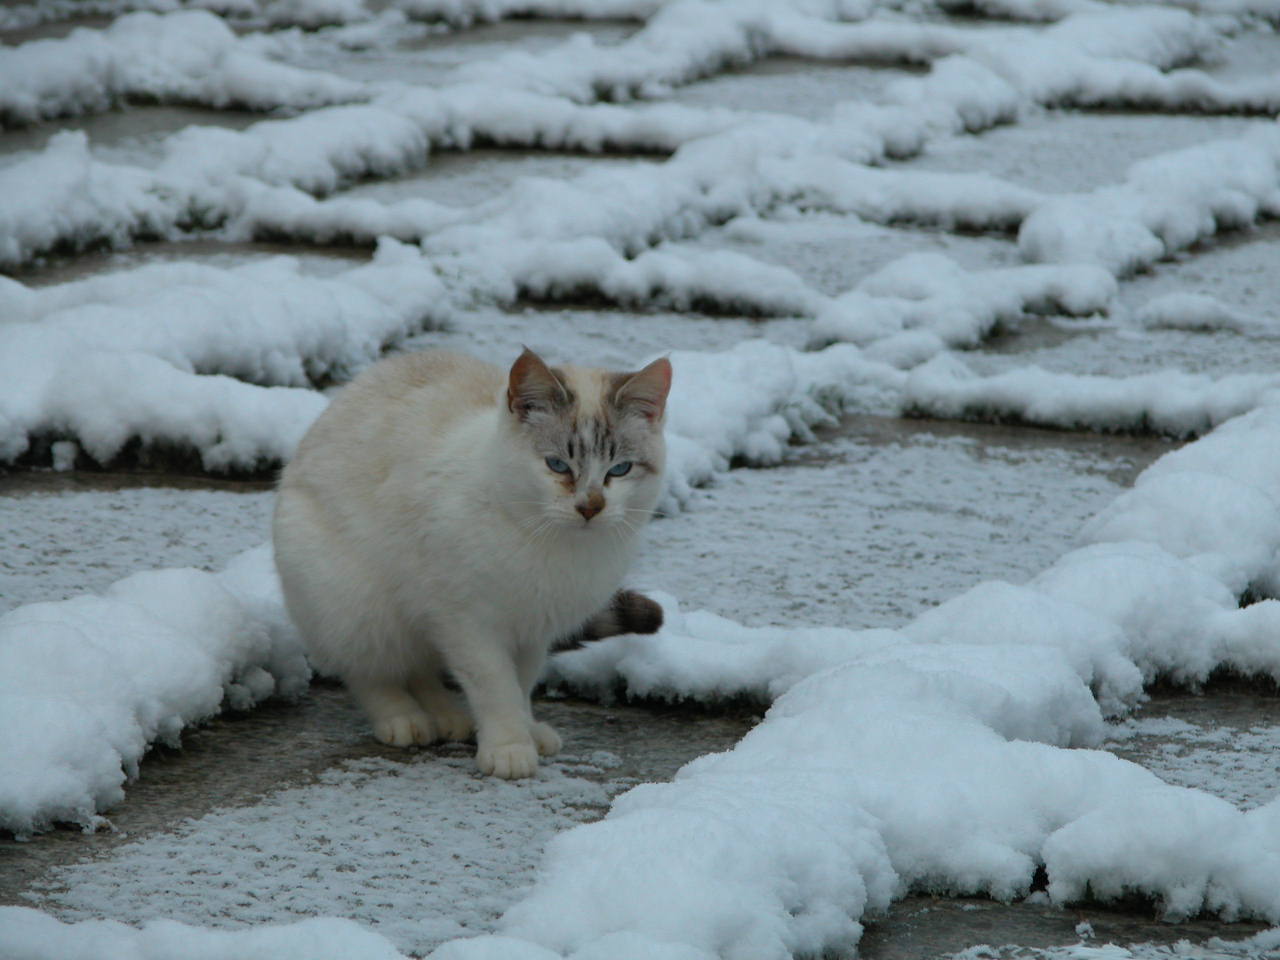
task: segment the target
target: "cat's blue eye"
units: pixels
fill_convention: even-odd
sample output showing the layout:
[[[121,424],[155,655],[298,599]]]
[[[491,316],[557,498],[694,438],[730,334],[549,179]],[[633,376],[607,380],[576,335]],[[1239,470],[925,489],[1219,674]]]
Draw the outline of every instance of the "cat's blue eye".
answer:
[[[545,461],[548,468],[552,471],[559,474],[569,473],[570,469],[569,464],[563,460],[555,457],[547,457]]]
[[[628,474],[632,468],[632,462],[627,461],[623,461],[612,466],[608,471],[609,476],[619,477]]]

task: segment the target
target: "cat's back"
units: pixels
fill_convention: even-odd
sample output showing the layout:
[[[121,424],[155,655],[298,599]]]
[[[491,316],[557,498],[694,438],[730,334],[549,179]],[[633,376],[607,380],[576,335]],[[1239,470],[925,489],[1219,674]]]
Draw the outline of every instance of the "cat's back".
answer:
[[[282,489],[303,485],[316,490],[330,481],[343,484],[376,483],[405,455],[427,455],[451,433],[469,420],[494,411],[505,379],[502,369],[464,354],[434,350],[393,356],[370,367],[343,388],[308,431],[282,476]]]

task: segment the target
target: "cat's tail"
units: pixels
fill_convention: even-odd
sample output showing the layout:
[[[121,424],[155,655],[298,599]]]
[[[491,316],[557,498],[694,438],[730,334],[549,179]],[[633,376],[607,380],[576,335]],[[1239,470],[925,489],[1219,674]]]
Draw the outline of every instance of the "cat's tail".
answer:
[[[577,631],[556,640],[552,647],[554,651],[577,649],[590,642],[621,634],[651,634],[657,632],[663,624],[663,608],[655,601],[635,591],[622,589],[615,593],[607,607],[590,618]]]

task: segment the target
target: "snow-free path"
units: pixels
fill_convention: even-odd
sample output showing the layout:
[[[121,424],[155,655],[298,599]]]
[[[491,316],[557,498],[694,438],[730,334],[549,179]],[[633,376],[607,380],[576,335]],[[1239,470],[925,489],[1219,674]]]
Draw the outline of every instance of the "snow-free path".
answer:
[[[0,821],[24,839],[0,838],[0,956],[396,957],[507,960],[832,956],[1164,957],[1182,935],[1206,958],[1276,956],[1280,918],[1280,720],[1272,690],[1280,658],[1280,240],[1280,16],[1261,0],[1151,6],[990,0],[958,17],[950,5],[810,0],[392,0],[104,1],[29,0],[0,10],[0,388],[0,539]],[[669,351],[676,368],[668,491],[633,579],[668,603],[669,631],[651,641],[615,640],[557,662],[545,711],[566,732],[566,753],[529,783],[490,783],[453,746],[406,755],[373,745],[346,695],[308,681],[263,553],[272,476],[334,387],[387,349],[447,346],[506,363],[523,342],[553,358],[623,367]],[[590,702],[621,693],[702,701],[677,707]],[[1256,680],[1187,694],[1222,665]],[[1140,706],[1142,683],[1174,685]]]

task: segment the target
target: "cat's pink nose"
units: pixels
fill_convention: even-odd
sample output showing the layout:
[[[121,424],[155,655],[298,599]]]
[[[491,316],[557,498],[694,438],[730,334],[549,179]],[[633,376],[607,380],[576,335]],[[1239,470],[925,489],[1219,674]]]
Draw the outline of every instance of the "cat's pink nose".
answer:
[[[585,500],[576,504],[576,510],[583,516],[586,521],[590,521],[594,516],[598,514],[604,509],[605,503],[604,497],[600,493],[592,492]]]

